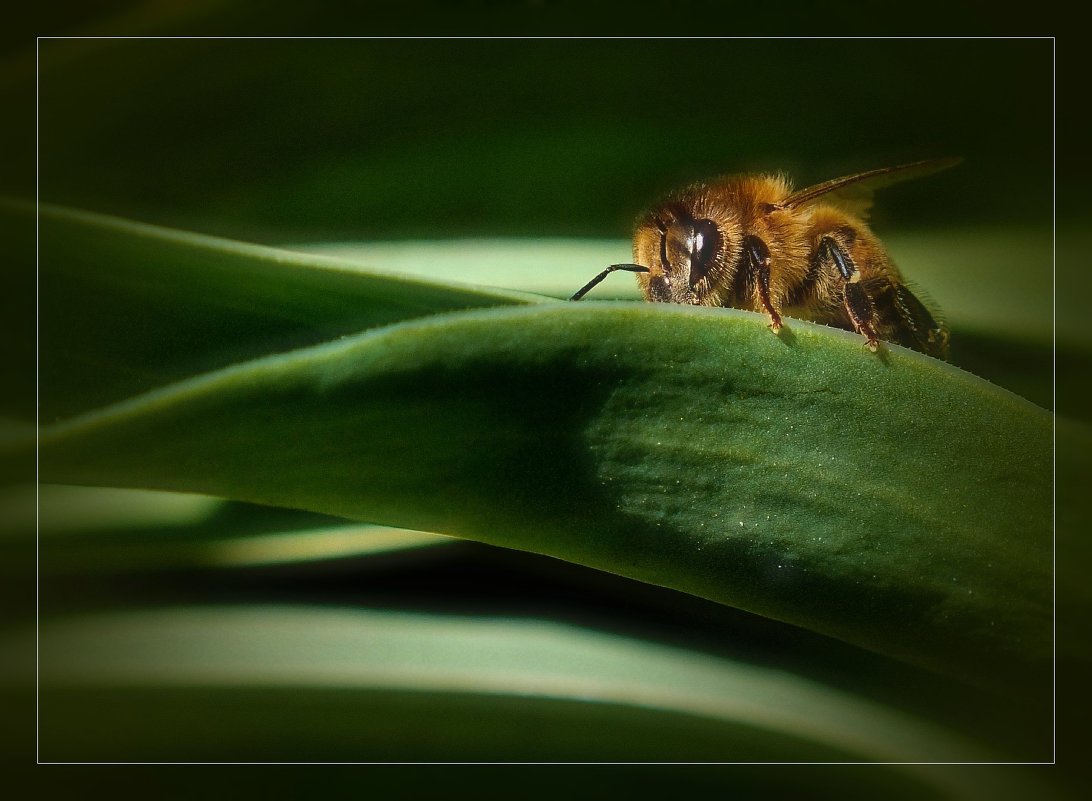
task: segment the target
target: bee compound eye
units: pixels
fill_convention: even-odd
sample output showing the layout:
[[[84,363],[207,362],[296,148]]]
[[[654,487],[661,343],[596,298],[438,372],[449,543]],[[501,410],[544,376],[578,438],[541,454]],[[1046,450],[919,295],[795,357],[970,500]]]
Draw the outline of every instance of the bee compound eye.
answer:
[[[706,219],[701,219],[694,222],[690,242],[690,271],[689,282],[692,287],[707,275],[721,248],[721,237],[719,229],[713,221]]]

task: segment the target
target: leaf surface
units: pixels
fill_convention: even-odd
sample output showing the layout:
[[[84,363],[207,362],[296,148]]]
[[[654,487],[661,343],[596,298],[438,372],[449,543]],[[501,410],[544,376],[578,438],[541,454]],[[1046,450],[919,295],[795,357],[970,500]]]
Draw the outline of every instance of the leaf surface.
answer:
[[[44,422],[66,417],[195,375],[259,356],[318,343],[366,329],[437,312],[543,301],[536,296],[363,269],[347,261],[296,253],[195,234],[43,204],[39,216],[38,352],[40,413]],[[34,206],[6,200],[0,203],[0,231],[12,237],[34,222]],[[22,362],[9,364],[11,382],[27,380]]]
[[[442,315],[256,361],[187,381],[52,428],[41,436],[42,480],[180,490],[317,511],[372,522],[459,536],[554,556],[691,593],[806,627],[918,664],[1038,694],[1047,678],[1051,653],[1051,420],[1043,410],[948,365],[893,346],[873,357],[853,335],[798,322],[778,338],[752,313],[634,304],[577,304]]]
[[[998,756],[916,717],[788,673],[615,635],[530,619],[475,618],[294,606],[211,607],[102,614],[49,621],[42,629],[43,758],[153,759],[170,750],[172,759],[213,758],[347,759],[632,760],[739,761],[778,759],[899,762],[978,761]],[[901,772],[943,794],[961,797],[974,786],[951,780],[935,766],[905,766]],[[533,714],[535,727],[518,725]]]

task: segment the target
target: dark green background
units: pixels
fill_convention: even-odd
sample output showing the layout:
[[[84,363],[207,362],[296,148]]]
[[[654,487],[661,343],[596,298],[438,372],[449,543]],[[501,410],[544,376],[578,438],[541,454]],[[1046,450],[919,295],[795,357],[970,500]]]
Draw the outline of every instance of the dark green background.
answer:
[[[785,170],[802,182],[933,156],[962,155],[968,160],[956,171],[888,193],[875,213],[878,226],[1050,223],[1052,212],[1052,46],[1050,40],[506,40],[45,40],[40,49],[40,186],[42,199],[169,224],[260,240],[508,235],[627,236],[632,218],[658,194],[682,182],[738,170]]]

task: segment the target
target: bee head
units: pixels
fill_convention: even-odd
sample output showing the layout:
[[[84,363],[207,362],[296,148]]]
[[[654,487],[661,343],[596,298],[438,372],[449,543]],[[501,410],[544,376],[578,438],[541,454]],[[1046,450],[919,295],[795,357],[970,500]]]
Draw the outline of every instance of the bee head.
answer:
[[[731,231],[703,214],[691,204],[672,202],[655,209],[639,221],[634,236],[634,258],[637,263],[649,267],[649,273],[638,275],[638,280],[648,300],[686,304],[715,304],[730,247]]]

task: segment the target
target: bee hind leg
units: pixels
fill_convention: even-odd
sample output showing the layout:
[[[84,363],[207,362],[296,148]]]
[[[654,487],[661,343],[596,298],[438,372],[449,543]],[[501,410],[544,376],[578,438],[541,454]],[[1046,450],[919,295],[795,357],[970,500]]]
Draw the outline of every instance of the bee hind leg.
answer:
[[[859,283],[847,283],[845,289],[845,296],[844,305],[852,321],[858,332],[867,338],[867,348],[874,353],[878,350],[878,339],[872,322],[873,311],[871,302]]]
[[[844,283],[843,305],[857,332],[866,337],[869,350],[875,353],[878,349],[878,338],[875,331],[875,314],[872,302],[860,282],[860,276],[850,256],[834,238],[828,235],[821,238],[818,248],[818,255],[821,260],[834,262]]]

